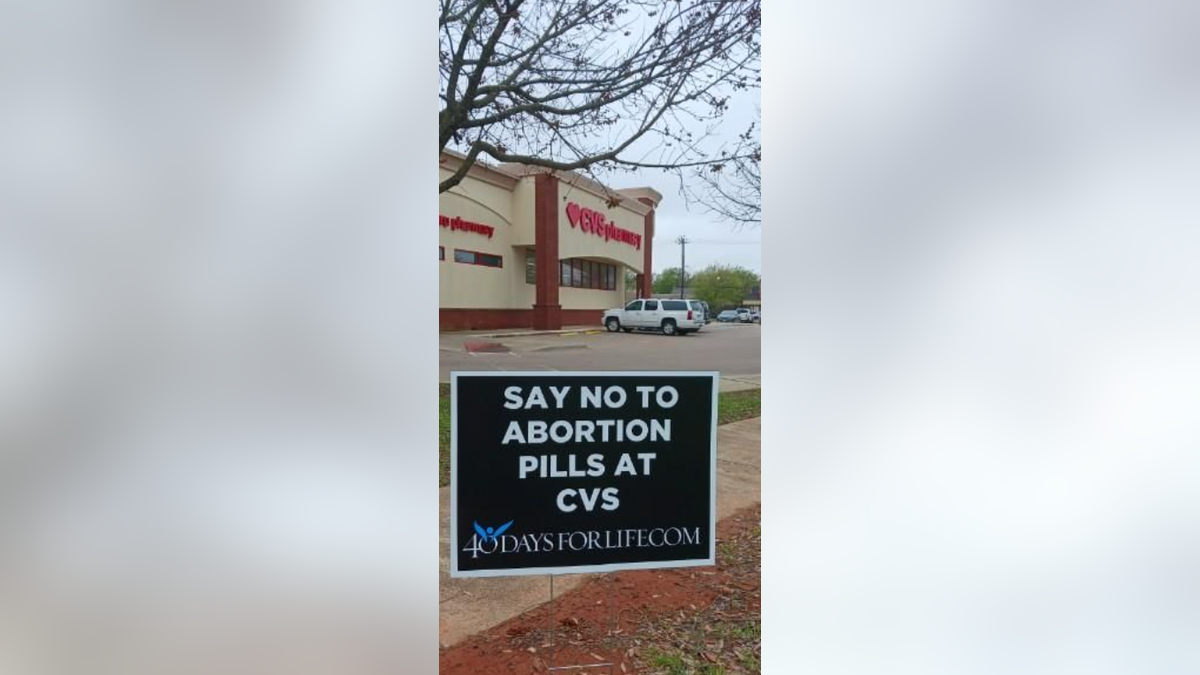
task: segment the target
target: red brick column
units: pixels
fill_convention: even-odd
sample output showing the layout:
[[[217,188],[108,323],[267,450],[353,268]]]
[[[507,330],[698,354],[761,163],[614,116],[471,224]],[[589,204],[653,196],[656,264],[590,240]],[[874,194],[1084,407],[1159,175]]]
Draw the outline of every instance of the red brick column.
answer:
[[[651,207],[651,211],[644,216],[644,233],[642,241],[643,261],[643,274],[638,275],[637,281],[639,289],[639,297],[648,298],[653,297],[653,289],[652,254],[655,223],[655,203],[651,200],[642,196],[639,201]]]
[[[536,278],[535,303],[533,307],[533,328],[539,330],[556,330],[562,328],[561,306],[559,300],[559,274],[558,232],[559,220],[558,178],[551,174],[540,174],[535,177],[535,254]]]

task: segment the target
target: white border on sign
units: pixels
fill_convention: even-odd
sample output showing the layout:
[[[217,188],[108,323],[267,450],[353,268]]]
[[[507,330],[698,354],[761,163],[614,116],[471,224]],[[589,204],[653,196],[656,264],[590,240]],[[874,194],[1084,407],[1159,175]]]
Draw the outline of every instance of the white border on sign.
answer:
[[[450,486],[450,576],[454,578],[603,573],[628,570],[715,566],[717,497],[716,484],[717,458],[717,412],[720,374],[716,371],[451,371],[450,376],[451,479]],[[459,376],[472,377],[659,377],[706,377],[712,379],[712,406],[710,424],[710,549],[708,559],[691,558],[671,560],[572,566],[477,570],[464,571],[458,569],[457,504],[457,380]]]

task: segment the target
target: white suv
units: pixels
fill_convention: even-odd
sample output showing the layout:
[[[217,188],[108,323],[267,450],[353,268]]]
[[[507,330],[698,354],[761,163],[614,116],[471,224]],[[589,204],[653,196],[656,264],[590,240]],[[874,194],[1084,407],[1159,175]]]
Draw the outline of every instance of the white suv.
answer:
[[[697,301],[665,299],[639,299],[629,303],[622,309],[605,310],[601,323],[611,332],[622,330],[629,332],[636,329],[658,330],[667,335],[682,335],[698,331],[704,326],[704,314],[702,309],[693,309],[692,303]]]

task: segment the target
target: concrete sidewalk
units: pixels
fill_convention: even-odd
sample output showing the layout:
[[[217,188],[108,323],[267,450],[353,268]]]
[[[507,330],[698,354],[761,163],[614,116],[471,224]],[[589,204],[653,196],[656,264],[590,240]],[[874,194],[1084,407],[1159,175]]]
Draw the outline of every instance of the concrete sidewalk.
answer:
[[[439,595],[440,607],[439,640],[445,646],[456,644],[472,634],[482,631],[546,602],[549,596],[549,580],[544,576],[456,579],[449,578],[449,487],[440,489],[440,546]],[[760,502],[760,451],[761,417],[718,427],[717,520],[740,509]],[[566,575],[555,577],[555,595],[564,593],[576,587],[590,575]]]
[[[761,388],[761,374],[749,374],[747,375],[723,375],[718,382],[720,392],[742,391]]]

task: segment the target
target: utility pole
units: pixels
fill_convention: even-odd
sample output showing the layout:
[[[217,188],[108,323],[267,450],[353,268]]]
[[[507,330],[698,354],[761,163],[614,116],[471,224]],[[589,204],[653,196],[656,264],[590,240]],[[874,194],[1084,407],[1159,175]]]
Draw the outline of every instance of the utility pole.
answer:
[[[676,239],[676,241],[681,247],[680,287],[680,299],[685,298],[686,278],[686,245],[688,241],[685,236],[681,236]]]

